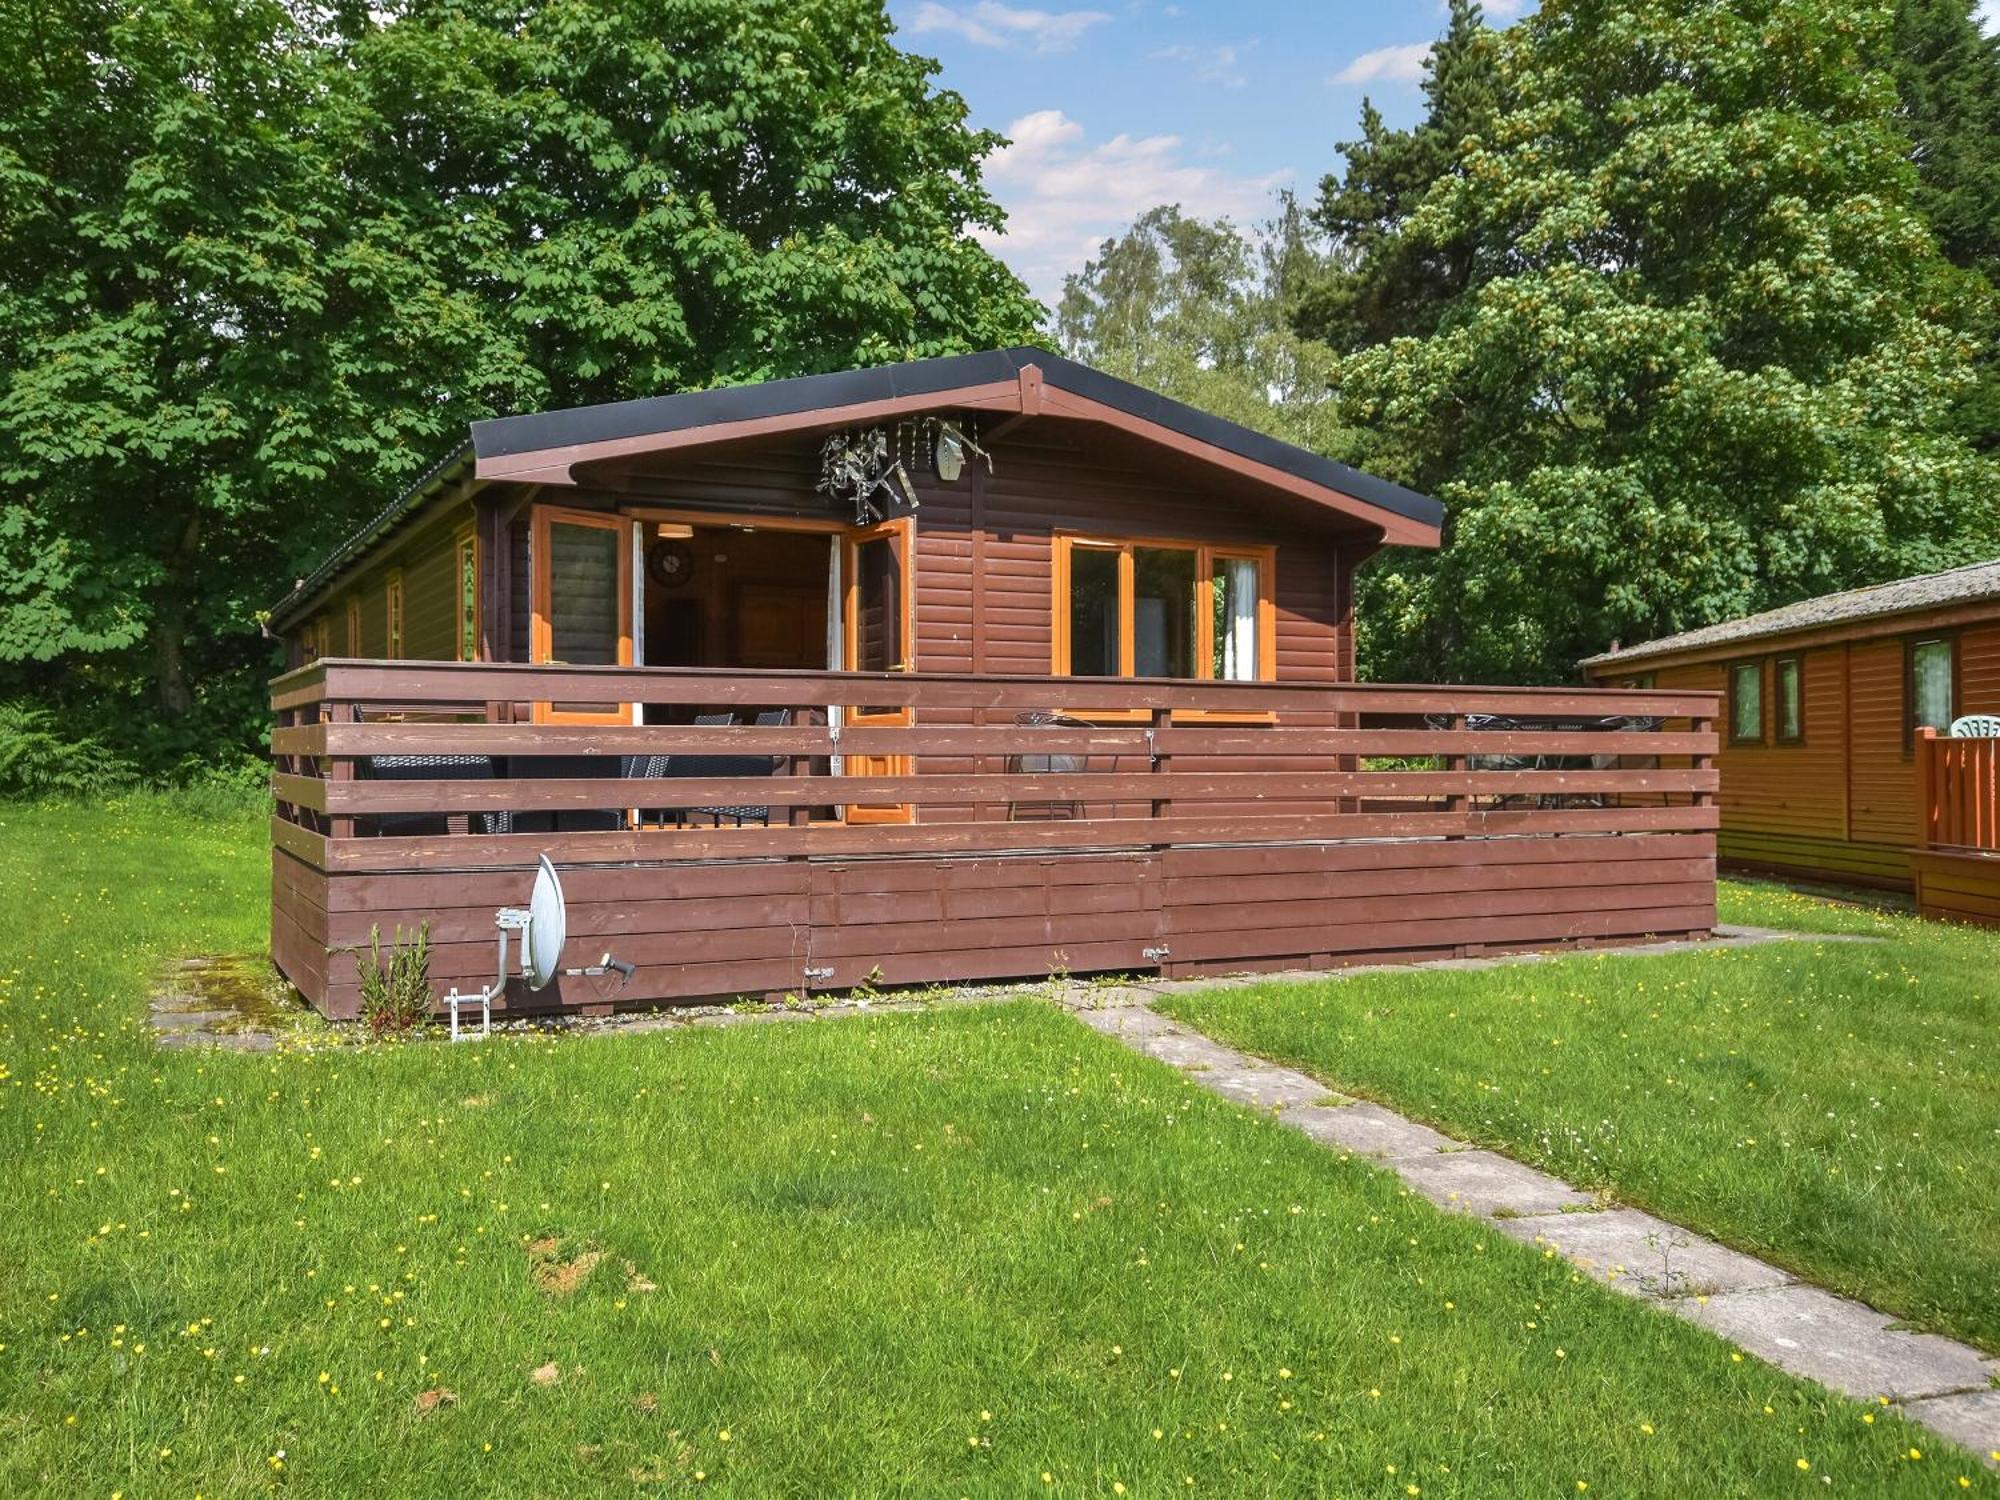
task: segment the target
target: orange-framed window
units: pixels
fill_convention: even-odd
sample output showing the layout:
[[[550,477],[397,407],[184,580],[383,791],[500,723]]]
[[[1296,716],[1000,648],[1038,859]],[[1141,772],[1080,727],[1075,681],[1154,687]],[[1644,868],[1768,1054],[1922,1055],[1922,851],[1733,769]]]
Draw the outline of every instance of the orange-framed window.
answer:
[[[1729,720],[1729,743],[1739,745],[1762,744],[1765,740],[1764,668],[1762,660],[1733,663],[1729,669],[1728,688]]]
[[[532,581],[531,660],[537,663],[589,666],[631,665],[633,653],[632,612],[632,521],[623,515],[536,506],[531,535]],[[632,705],[537,703],[534,716],[541,722],[624,723],[632,720]]]
[[[1784,745],[1802,745],[1805,740],[1803,690],[1803,660],[1800,655],[1776,657],[1773,664],[1773,690],[1775,717],[1775,736],[1777,743]]]
[[[350,595],[345,603],[346,654],[351,657],[360,657],[362,650],[361,602],[358,595]]]
[[[1275,678],[1275,549],[1148,539],[1109,539],[1062,535],[1055,539],[1052,670],[1056,675],[1165,677],[1194,680],[1255,681]]]
[[[392,570],[387,577],[385,587],[387,657],[400,660],[404,655],[404,582],[401,570]]]
[[[1958,713],[1959,671],[1957,640],[1950,632],[1933,636],[1907,638],[1904,642],[1904,752],[1912,750],[1917,729],[1925,726],[1944,734]]]
[[[454,546],[456,657],[462,661],[475,661],[478,655],[479,633],[477,548],[474,530],[467,526],[456,534]]]

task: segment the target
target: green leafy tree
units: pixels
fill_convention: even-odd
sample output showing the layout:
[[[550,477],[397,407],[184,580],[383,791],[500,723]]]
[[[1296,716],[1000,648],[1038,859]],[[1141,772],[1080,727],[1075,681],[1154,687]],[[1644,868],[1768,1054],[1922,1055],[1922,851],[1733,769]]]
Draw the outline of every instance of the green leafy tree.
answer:
[[[1345,172],[1323,177],[1309,217],[1334,247],[1323,275],[1304,283],[1305,293],[1294,305],[1293,320],[1299,332],[1345,350],[1432,331],[1446,302],[1470,285],[1481,270],[1478,239],[1470,233],[1440,240],[1407,234],[1408,222],[1436,183],[1459,170],[1462,143],[1487,131],[1499,112],[1501,96],[1496,35],[1485,26],[1478,0],[1452,0],[1447,27],[1424,63],[1425,118],[1409,129],[1390,130],[1371,101],[1364,101],[1359,139],[1339,143]]]
[[[897,51],[881,0],[414,1],[321,9],[273,0],[11,0],[0,15],[0,685],[157,726],[167,751],[253,734],[266,648],[256,643],[257,613],[301,567],[418,472],[467,418],[1018,342],[1038,317],[1019,282],[968,236],[1000,221],[978,169],[998,138],[966,127],[963,100],[931,86],[935,64]]]
[[[1914,203],[1916,184],[1890,78],[1867,63],[1887,43],[1889,8],[1859,0],[1553,0],[1500,38],[1500,84],[1510,107],[1423,200],[1407,232],[1434,247],[1470,242],[1494,270],[1452,299],[1433,334],[1360,351],[1343,371],[1349,414],[1385,433],[1375,460],[1448,501],[1451,527],[1443,554],[1370,568],[1359,610],[1370,666],[1379,675],[1521,679],[1566,676],[1578,656],[1604,645],[1713,621],[1820,590],[1955,563],[1995,546],[1995,471],[1948,428],[1951,404],[1968,379],[1966,279],[1952,277]]]
[[[1900,0],[1884,61],[1896,82],[1902,120],[1912,139],[1918,182],[1915,203],[1937,236],[1945,255],[1956,265],[1981,276],[1989,286],[2000,290],[2000,121],[2000,38],[1983,32],[1972,0]],[[1984,451],[2000,449],[2000,360],[1994,346],[2000,339],[2000,317],[1990,309],[1975,329],[1981,347],[1977,383],[1960,402],[1959,425]]]
[[[1065,352],[1098,368],[1254,428],[1316,450],[1346,456],[1356,447],[1356,435],[1338,423],[1332,380],[1338,364],[1331,350],[1292,331],[1287,313],[1299,279],[1317,276],[1322,253],[1295,201],[1286,197],[1277,221],[1250,235],[1223,219],[1207,221],[1187,217],[1176,204],[1157,207],[1143,214],[1124,235],[1104,242],[1097,257],[1068,279],[1056,311],[1057,336]]]

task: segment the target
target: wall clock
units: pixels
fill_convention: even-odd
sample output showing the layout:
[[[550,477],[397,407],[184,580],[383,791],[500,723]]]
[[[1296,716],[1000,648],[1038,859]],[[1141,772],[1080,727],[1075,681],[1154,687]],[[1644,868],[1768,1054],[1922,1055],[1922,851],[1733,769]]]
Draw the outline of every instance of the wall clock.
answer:
[[[691,579],[694,568],[693,551],[686,543],[676,539],[663,539],[654,542],[647,552],[646,568],[649,579],[663,588],[676,588],[684,585]]]

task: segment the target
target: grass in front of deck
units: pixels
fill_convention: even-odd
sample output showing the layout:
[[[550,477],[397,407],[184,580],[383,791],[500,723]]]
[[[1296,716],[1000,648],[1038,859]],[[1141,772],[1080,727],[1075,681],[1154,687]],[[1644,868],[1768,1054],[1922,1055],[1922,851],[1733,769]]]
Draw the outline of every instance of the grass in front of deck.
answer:
[[[1808,942],[1652,957],[1581,956],[1475,972],[1418,971],[1175,997],[1162,1007],[1186,1023],[1255,1053],[1292,1062],[1339,1089],[1365,1096],[1761,1255],[1910,1320],[2000,1350],[2000,1216],[1993,1209],[2000,1150],[2000,934],[1827,903],[1770,886],[1724,883],[1723,920],[1818,932],[1872,935],[1879,943]]]
[[[1039,1004],[703,1032],[321,1049],[266,1057],[158,1052],[142,1024],[144,979],[161,957],[254,944],[266,895],[261,821],[196,824],[142,799],[106,810],[0,807],[0,884],[15,898],[17,931],[0,967],[0,1265],[0,1493],[19,1494],[434,1496],[624,1493],[1071,1495],[1768,1493],[1787,1484],[1895,1496],[1994,1479],[1926,1435],[1739,1357],[1705,1333],[1588,1284],[1564,1265],[1409,1197],[1392,1179],[1225,1104]]]

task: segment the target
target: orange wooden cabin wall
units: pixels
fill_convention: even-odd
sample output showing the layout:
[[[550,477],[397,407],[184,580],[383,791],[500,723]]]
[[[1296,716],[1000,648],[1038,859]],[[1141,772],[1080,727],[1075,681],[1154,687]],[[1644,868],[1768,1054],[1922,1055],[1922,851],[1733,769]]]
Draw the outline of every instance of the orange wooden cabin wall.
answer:
[[[1901,887],[1912,884],[1909,853],[1916,836],[1914,760],[1904,746],[1905,641],[1923,631],[1804,645],[1751,641],[1705,659],[1663,666],[1649,673],[1658,688],[1727,691],[1731,666],[1756,661],[1763,670],[1766,734],[1761,744],[1731,744],[1726,730],[1717,763],[1721,772],[1719,855],[1736,866]],[[1957,626],[1958,713],[2000,712],[2000,603],[1991,618]],[[1802,662],[1804,738],[1802,744],[1777,743],[1775,661],[1797,655]],[[1642,661],[1627,667],[1600,666],[1590,674],[1599,682],[1629,681],[1648,672]]]

